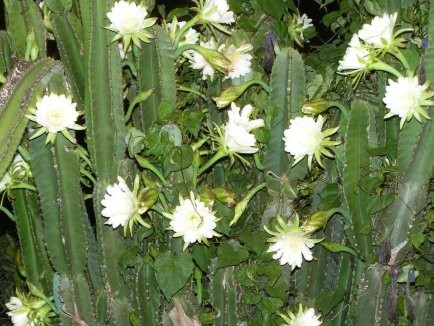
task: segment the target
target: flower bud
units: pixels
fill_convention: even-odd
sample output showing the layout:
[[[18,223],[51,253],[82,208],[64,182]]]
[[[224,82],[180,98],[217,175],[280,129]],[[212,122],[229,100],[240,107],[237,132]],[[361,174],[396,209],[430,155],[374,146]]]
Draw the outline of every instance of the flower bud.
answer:
[[[302,230],[307,234],[312,234],[321,229],[325,227],[329,219],[332,215],[336,213],[336,209],[331,209],[327,211],[321,211],[315,212],[315,213],[308,216],[301,227]]]
[[[219,201],[224,203],[230,207],[231,207],[235,206],[236,202],[234,199],[235,195],[235,193],[226,189],[222,187],[219,187],[212,190],[212,191],[216,197]]]
[[[231,104],[231,103],[236,101],[245,91],[248,87],[252,85],[252,83],[251,82],[247,82],[240,85],[235,85],[223,90],[219,96],[213,98],[218,108],[223,108]]]
[[[214,203],[215,199],[215,195],[212,190],[206,187],[200,192],[199,196],[201,201],[205,203],[207,207],[212,207]]]
[[[317,115],[322,113],[328,109],[333,106],[329,101],[322,98],[317,98],[319,99],[313,99],[306,102],[304,104],[301,110],[304,114],[313,115]]]

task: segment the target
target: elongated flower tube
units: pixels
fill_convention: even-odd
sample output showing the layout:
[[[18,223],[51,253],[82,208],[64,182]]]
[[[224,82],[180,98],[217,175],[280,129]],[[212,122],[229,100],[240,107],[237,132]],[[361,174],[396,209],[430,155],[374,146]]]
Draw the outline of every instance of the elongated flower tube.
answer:
[[[184,250],[191,244],[196,242],[208,244],[207,239],[220,235],[215,231],[218,219],[217,219],[214,212],[203,202],[199,199],[195,198],[193,192],[190,192],[190,199],[184,199],[180,196],[180,204],[177,206],[172,214],[166,213],[164,215],[171,220],[169,229],[175,232],[174,237],[183,237],[184,243]]]
[[[123,47],[126,54],[132,41],[137,47],[141,48],[140,41],[147,43],[154,37],[150,32],[146,31],[146,29],[154,25],[158,18],[146,18],[148,14],[145,7],[129,2],[121,0],[114,3],[112,9],[106,14],[111,24],[106,28],[118,34],[113,38],[112,42],[122,39]]]
[[[301,267],[303,260],[303,258],[308,261],[312,260],[313,258],[311,250],[315,243],[322,241],[322,239],[313,239],[302,230],[299,225],[299,217],[296,215],[294,222],[288,221],[286,224],[281,217],[277,216],[277,220],[276,231],[270,231],[265,225],[264,227],[267,232],[274,236],[267,240],[272,243],[267,251],[268,252],[275,252],[273,259],[279,260],[280,265],[288,264],[293,271],[296,267]]]
[[[303,305],[299,304],[299,311],[295,314],[289,310],[284,314],[278,314],[285,320],[285,324],[281,324],[284,326],[318,326],[323,323],[319,320],[320,316],[315,314],[315,310],[312,308],[307,309],[307,308],[303,309]]]
[[[68,129],[81,130],[85,128],[75,123],[81,113],[76,110],[76,103],[73,103],[71,97],[67,97],[63,94],[59,95],[51,93],[38,99],[36,103],[36,108],[28,109],[31,114],[25,115],[29,119],[36,122],[41,128],[32,135],[30,139],[33,139],[47,132],[49,133],[46,139],[46,143],[55,141],[57,133],[60,132],[69,140],[75,144],[75,138],[69,133]]]
[[[339,127],[329,129],[322,131],[324,120],[322,116],[319,114],[316,122],[314,118],[305,116],[291,119],[289,128],[284,131],[285,151],[291,154],[295,160],[293,164],[294,165],[301,161],[306,155],[308,158],[308,166],[311,170],[313,156],[316,160],[322,167],[321,154],[332,158],[333,154],[327,149],[332,146],[339,145],[340,141],[332,141],[329,137],[337,131]]]
[[[124,226],[124,235],[126,235],[128,228],[132,236],[132,229],[135,222],[137,222],[148,228],[152,227],[142,219],[140,215],[144,213],[149,208],[141,206],[138,198],[142,197],[138,194],[139,186],[139,179],[137,175],[135,179],[133,191],[130,190],[122,177],[118,176],[118,183],[107,186],[105,195],[101,202],[101,204],[104,208],[101,213],[105,217],[109,220],[104,224],[111,225],[115,229],[120,226]]]
[[[218,46],[213,37],[207,42],[200,42],[200,46],[194,45],[188,48],[192,50],[189,54],[189,60],[193,69],[202,70],[202,79],[206,80],[209,76],[212,81],[213,79],[215,70],[216,70],[224,74],[228,73],[230,65],[230,61],[222,54],[216,50]]]
[[[235,18],[233,12],[229,10],[229,6],[226,0],[193,0],[196,4],[198,6],[192,9],[198,12],[197,18],[199,23],[208,25],[216,28],[222,32],[229,34],[231,33],[222,25],[231,24],[235,22]]]
[[[418,78],[416,77],[401,77],[394,81],[389,79],[388,84],[386,87],[386,93],[383,100],[386,106],[390,111],[385,116],[386,119],[396,115],[401,118],[400,127],[402,127],[406,121],[410,121],[414,117],[420,122],[422,122],[422,117],[430,119],[427,113],[422,106],[430,106],[434,105],[434,101],[428,100],[434,96],[434,91],[426,92],[429,84],[419,85]]]

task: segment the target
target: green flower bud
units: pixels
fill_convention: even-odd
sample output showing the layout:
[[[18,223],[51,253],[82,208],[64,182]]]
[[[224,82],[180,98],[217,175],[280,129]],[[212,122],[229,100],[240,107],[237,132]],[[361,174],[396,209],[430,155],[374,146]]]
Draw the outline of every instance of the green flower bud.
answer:
[[[224,203],[230,207],[231,207],[235,206],[236,202],[234,199],[235,197],[235,193],[226,189],[222,187],[221,187],[211,190],[219,201]]]
[[[316,99],[313,99],[306,102],[304,104],[301,110],[304,114],[313,115],[317,115],[322,113],[328,109],[333,106],[333,102],[320,98]]]
[[[235,85],[223,90],[219,96],[213,98],[218,108],[223,108],[229,105],[240,97],[245,91],[248,87],[255,83],[255,81],[250,81],[240,85]]]
[[[302,230],[307,234],[312,234],[321,229],[325,227],[329,219],[332,215],[336,213],[336,209],[331,209],[327,211],[320,211],[315,213],[308,216],[301,227]]]

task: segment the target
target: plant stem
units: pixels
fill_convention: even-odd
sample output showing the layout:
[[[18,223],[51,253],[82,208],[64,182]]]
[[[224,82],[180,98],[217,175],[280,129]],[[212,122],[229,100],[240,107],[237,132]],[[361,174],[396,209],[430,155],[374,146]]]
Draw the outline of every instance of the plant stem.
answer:
[[[222,158],[228,156],[228,153],[224,151],[221,150],[217,152],[206,164],[199,168],[198,172],[198,176],[200,175],[209,168]]]

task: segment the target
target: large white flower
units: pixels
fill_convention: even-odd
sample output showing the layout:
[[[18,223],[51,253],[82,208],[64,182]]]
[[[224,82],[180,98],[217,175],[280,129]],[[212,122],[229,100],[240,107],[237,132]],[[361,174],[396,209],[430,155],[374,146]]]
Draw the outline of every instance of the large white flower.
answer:
[[[331,141],[329,137],[337,131],[339,127],[329,129],[322,131],[324,120],[322,116],[318,115],[317,121],[315,122],[314,118],[305,116],[303,117],[297,117],[290,120],[290,127],[284,131],[285,151],[291,154],[295,160],[293,164],[294,166],[306,156],[308,156],[308,165],[310,169],[314,155],[319,164],[322,166],[321,158],[321,154],[325,155],[329,157],[333,157],[333,155],[326,147],[334,146],[340,143],[339,141]]]
[[[275,252],[273,259],[279,260],[280,264],[283,265],[288,264],[292,270],[296,267],[301,267],[303,258],[308,261],[312,260],[313,258],[310,248],[314,247],[314,244],[320,242],[322,239],[311,239],[299,226],[299,220],[297,215],[294,222],[289,221],[286,224],[279,215],[277,218],[278,225],[276,225],[276,231],[271,231],[266,227],[264,227],[267,232],[273,236],[267,241],[273,243],[266,252]]]
[[[370,53],[368,49],[362,45],[358,36],[354,34],[345,53],[343,59],[339,61],[338,71],[347,70],[358,71],[362,70],[366,68],[370,58]]]
[[[134,34],[142,30],[146,27],[145,22],[145,18],[147,17],[148,13],[144,7],[140,5],[134,3],[121,0],[115,3],[110,12],[107,13],[107,16],[110,22],[109,28],[114,31],[122,35]]]
[[[361,30],[359,30],[358,35],[362,40],[376,48],[383,48],[387,47],[393,43],[394,35],[394,27],[396,22],[397,16],[396,12],[390,15],[386,13],[381,17],[376,16],[371,22],[370,24],[364,24]]]
[[[199,12],[200,22],[207,24],[211,24],[220,29],[223,27],[219,24],[231,24],[235,22],[234,13],[228,9],[230,9],[228,4],[226,0],[204,0],[199,0],[194,2],[199,6],[195,9]]]
[[[280,314],[280,315],[285,321],[287,323],[282,325],[285,326],[318,326],[322,324],[323,323],[319,320],[320,316],[319,315],[315,315],[315,310],[312,308],[307,309],[303,310],[303,308],[301,304],[300,303],[298,312],[296,315],[290,311],[288,309],[287,314],[287,315]]]
[[[31,139],[35,138],[48,131],[47,142],[54,141],[57,133],[60,132],[73,143],[75,140],[71,135],[68,130],[69,129],[81,130],[83,127],[76,124],[77,119],[80,114],[76,109],[76,103],[73,103],[71,97],[67,97],[63,94],[59,95],[52,93],[46,95],[36,101],[36,108],[32,108],[29,110],[33,115],[26,115],[29,119],[38,123],[42,127],[32,135]]]
[[[133,3],[122,0],[114,3],[114,4],[110,11],[106,14],[111,24],[107,28],[118,34],[114,37],[113,42],[123,38],[123,46],[127,52],[131,41],[139,47],[140,47],[140,40],[144,42],[149,42],[153,35],[146,31],[145,29],[154,25],[157,19],[155,18],[146,18],[148,14],[145,7]]]
[[[251,72],[251,66],[252,54],[246,53],[253,49],[252,45],[246,44],[238,48],[232,44],[226,49],[223,44],[220,49],[224,55],[230,62],[230,68],[228,74],[224,78],[224,80],[229,78],[232,79],[238,78],[247,74]]]
[[[218,219],[216,218],[215,213],[200,200],[195,198],[194,194],[191,191],[190,195],[190,199],[184,199],[180,196],[180,203],[172,214],[166,214],[167,217],[171,219],[170,224],[170,228],[175,232],[174,237],[183,237],[184,243],[184,250],[192,243],[199,242],[199,243],[203,242],[207,243],[207,239],[220,235],[214,230],[216,228]]]
[[[196,51],[191,51],[190,56],[191,56],[189,60],[190,60],[191,66],[193,69],[202,70],[202,80],[206,80],[209,76],[212,81],[215,72],[213,67],[212,66],[203,55]],[[200,42],[200,46],[206,49],[217,50],[217,45],[213,37],[207,42]]]
[[[231,110],[228,111],[228,122],[224,127],[224,143],[228,150],[233,153],[250,154],[257,152],[256,141],[255,136],[249,132],[252,130],[264,126],[264,121],[261,119],[250,120],[250,116],[253,110],[252,105],[246,105],[240,112],[240,107],[236,107],[235,103],[231,103]]]
[[[11,297],[9,302],[5,304],[8,309],[11,310],[6,314],[11,317],[11,320],[14,326],[30,326],[28,325],[34,326],[34,321],[30,322],[28,315],[30,311],[29,308],[25,307],[24,306],[21,300],[17,297]]]
[[[111,225],[114,229],[120,225],[125,227],[128,221],[138,210],[138,203],[136,197],[132,191],[130,190],[122,177],[118,176],[118,183],[111,185],[107,186],[105,197],[101,200],[101,204],[105,207],[102,211],[101,214],[109,219],[105,224]]]
[[[386,93],[383,101],[388,109],[390,110],[385,117],[386,118],[396,115],[401,118],[400,126],[402,127],[405,122],[411,120],[413,115],[420,123],[422,119],[421,116],[430,119],[426,111],[421,107],[424,106],[434,105],[433,101],[429,100],[434,94],[434,92],[425,92],[429,85],[419,85],[418,78],[416,77],[399,77],[397,81],[389,80],[389,84],[386,88]]]

